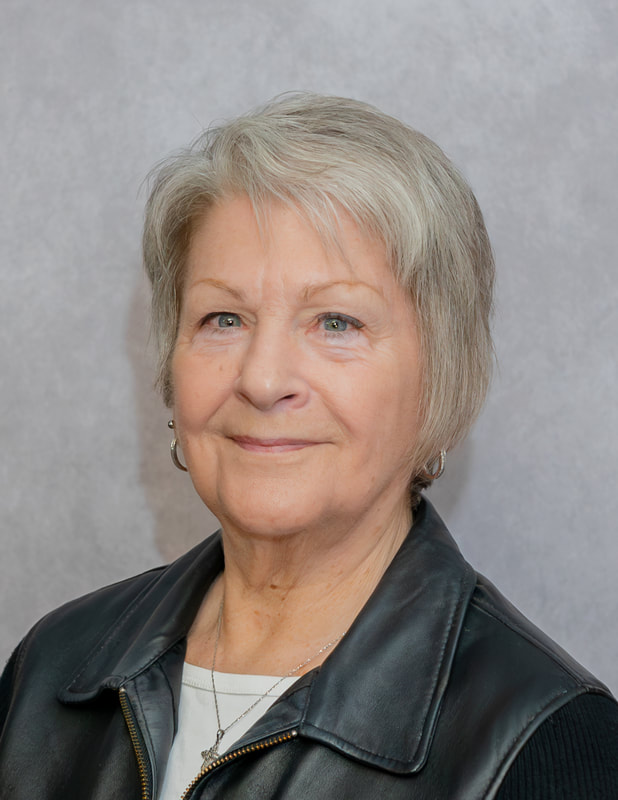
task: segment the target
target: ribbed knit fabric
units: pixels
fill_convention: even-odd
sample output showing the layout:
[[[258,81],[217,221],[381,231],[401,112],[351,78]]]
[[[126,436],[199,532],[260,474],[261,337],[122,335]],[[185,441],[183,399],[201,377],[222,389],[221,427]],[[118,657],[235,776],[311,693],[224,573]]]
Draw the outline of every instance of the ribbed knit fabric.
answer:
[[[598,695],[581,695],[554,713],[538,730],[524,748],[507,775],[495,800],[618,800],[618,706],[608,698]]]

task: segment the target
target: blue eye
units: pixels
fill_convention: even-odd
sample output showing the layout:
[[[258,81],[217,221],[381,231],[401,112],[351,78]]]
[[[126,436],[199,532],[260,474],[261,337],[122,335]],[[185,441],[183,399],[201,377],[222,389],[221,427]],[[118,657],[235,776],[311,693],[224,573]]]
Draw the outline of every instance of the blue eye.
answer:
[[[216,312],[207,315],[203,320],[203,324],[207,324],[214,323],[219,328],[237,328],[243,326],[240,317],[236,314],[228,312]]]
[[[219,327],[227,328],[230,327],[241,327],[241,323],[240,318],[235,314],[225,313],[218,315],[218,323]]]
[[[320,316],[319,319],[323,330],[328,333],[339,334],[349,331],[349,329],[359,330],[364,327],[362,322],[352,317],[336,313],[327,313]]]
[[[346,330],[348,326],[348,321],[344,319],[337,317],[330,317],[322,319],[325,331],[334,332],[342,332]]]

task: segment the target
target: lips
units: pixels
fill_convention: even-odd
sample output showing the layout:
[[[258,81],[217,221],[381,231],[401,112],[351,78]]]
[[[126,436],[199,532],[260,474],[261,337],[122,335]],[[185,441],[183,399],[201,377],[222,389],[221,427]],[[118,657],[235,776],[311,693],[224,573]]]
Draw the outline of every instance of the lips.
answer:
[[[281,453],[299,450],[316,445],[318,442],[308,440],[278,437],[276,438],[259,438],[247,436],[231,436],[230,438],[241,448],[248,451],[260,453]]]

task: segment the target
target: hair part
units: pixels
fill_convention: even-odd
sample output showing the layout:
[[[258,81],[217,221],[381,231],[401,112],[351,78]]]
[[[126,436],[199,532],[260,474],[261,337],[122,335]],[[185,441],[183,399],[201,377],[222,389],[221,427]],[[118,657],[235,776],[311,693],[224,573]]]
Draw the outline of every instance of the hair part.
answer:
[[[366,234],[380,238],[396,278],[409,292],[418,320],[422,357],[421,429],[411,469],[414,494],[432,482],[423,465],[436,459],[440,449],[449,449],[465,436],[482,407],[492,374],[493,350],[489,326],[492,304],[494,261],[482,215],[470,187],[437,145],[423,135],[372,106],[352,99],[304,93],[282,95],[261,108],[206,131],[188,148],[161,163],[151,174],[152,187],[146,208],[143,245],[145,267],[152,286],[152,319],[159,355],[157,384],[168,407],[173,403],[171,361],[177,336],[187,255],[193,233],[211,205],[229,196],[248,195],[260,220],[264,220],[272,200],[289,204],[305,215],[328,244],[337,244],[337,213],[343,207]]]

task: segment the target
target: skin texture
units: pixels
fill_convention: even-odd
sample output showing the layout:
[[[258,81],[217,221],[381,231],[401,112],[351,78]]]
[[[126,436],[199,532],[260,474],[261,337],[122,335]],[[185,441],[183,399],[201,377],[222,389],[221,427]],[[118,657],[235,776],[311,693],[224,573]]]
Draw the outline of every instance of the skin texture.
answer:
[[[225,592],[225,610],[216,667],[228,671],[282,674],[347,628],[375,586],[411,524],[407,493],[412,448],[419,429],[420,349],[414,315],[407,297],[390,272],[381,243],[364,235],[343,211],[340,216],[340,248],[328,248],[302,215],[292,208],[273,201],[261,231],[248,198],[231,197],[212,207],[194,233],[188,257],[178,337],[173,358],[174,416],[183,454],[197,492],[222,524],[226,566],[224,573],[206,597],[189,638],[187,660],[210,667],[215,624],[221,597]]]

